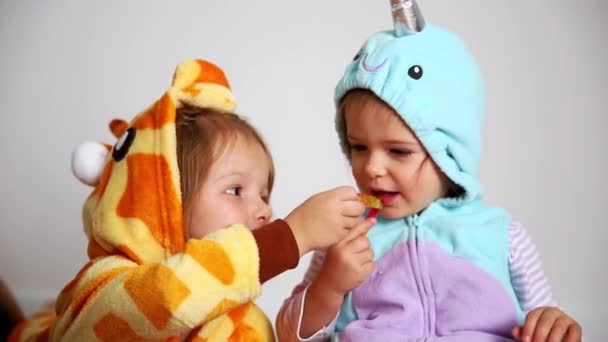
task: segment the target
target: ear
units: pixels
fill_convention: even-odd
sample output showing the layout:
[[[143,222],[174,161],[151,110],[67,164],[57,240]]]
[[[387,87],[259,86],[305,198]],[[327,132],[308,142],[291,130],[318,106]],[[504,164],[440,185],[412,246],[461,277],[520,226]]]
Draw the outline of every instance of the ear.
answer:
[[[98,184],[101,175],[108,155],[111,148],[111,146],[105,144],[94,142],[86,142],[76,147],[73,152],[72,155],[71,165],[73,174],[83,183],[90,186],[94,186]]]
[[[117,139],[121,137],[123,134],[128,128],[128,124],[126,121],[119,119],[113,119],[109,124],[109,128],[112,133]]]

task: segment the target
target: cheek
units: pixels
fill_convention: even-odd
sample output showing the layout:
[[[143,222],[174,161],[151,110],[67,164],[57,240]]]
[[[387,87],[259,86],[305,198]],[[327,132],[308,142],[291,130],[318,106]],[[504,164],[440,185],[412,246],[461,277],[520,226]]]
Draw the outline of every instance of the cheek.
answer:
[[[405,190],[414,191],[418,189],[420,185],[420,170],[418,166],[414,165],[409,165],[407,166],[403,166],[396,171],[396,177],[399,181],[401,187],[405,189]]]
[[[353,175],[356,179],[362,178],[365,174],[365,163],[364,158],[358,157],[353,157],[350,162],[351,170],[351,171]]]
[[[218,229],[221,226],[220,217],[217,210],[213,210],[212,206],[205,205],[205,200],[195,204],[191,211],[188,221],[188,230],[190,234],[189,238],[202,238]]]
[[[423,197],[427,199],[430,202],[445,196],[446,191],[447,188],[444,176],[438,168],[432,164],[426,166],[422,173],[420,180],[420,188],[423,193]]]
[[[203,221],[199,219],[193,218],[193,219],[189,224],[189,228],[190,238],[197,239],[203,238],[214,231],[216,230],[210,228],[213,227],[209,225],[207,221]]]

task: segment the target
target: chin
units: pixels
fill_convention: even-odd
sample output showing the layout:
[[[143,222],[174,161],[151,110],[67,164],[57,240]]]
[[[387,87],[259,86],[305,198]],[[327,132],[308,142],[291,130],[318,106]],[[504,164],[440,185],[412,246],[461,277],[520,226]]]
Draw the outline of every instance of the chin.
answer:
[[[410,210],[393,208],[385,208],[387,209],[381,211],[379,215],[386,219],[401,219],[411,215],[415,213]]]
[[[390,211],[386,212],[381,212],[379,216],[381,216],[386,219],[398,219],[406,217],[407,215],[402,214],[394,211]]]

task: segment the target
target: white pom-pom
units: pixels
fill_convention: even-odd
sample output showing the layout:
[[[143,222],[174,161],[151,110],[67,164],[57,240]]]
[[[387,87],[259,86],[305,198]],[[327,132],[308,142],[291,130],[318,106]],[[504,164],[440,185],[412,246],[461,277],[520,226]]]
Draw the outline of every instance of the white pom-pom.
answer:
[[[107,157],[109,153],[108,149],[102,144],[95,142],[86,142],[76,147],[73,151],[71,165],[73,174],[82,182],[90,186],[94,186],[98,184]]]

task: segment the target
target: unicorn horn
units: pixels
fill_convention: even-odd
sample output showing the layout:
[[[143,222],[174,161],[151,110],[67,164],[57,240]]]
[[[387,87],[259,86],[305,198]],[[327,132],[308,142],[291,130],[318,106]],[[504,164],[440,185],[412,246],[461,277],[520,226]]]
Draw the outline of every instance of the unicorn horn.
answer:
[[[415,0],[390,0],[394,26],[395,35],[399,37],[414,34],[423,30],[425,26],[425,21]]]

